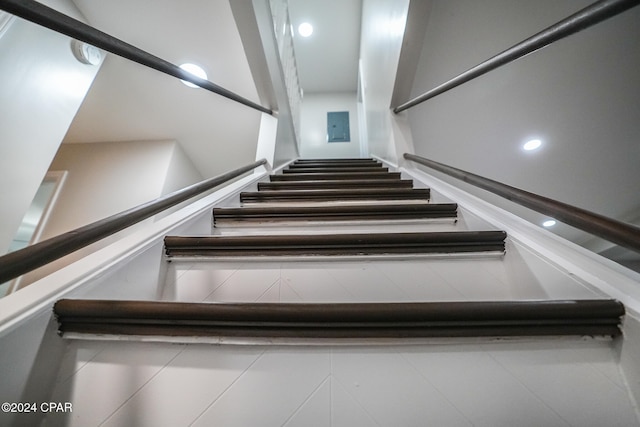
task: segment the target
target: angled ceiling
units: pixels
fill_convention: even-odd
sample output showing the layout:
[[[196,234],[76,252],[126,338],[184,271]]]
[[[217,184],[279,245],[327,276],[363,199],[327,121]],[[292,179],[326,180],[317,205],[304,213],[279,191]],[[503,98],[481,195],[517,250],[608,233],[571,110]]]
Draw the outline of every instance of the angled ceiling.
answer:
[[[201,89],[188,88],[174,78],[111,54],[107,54],[104,64],[65,138],[64,143],[73,143],[176,139],[204,177],[208,177],[253,159],[260,116],[258,112]],[[209,80],[259,104],[259,99],[228,0],[192,0],[189,5],[171,0],[114,0],[107,2],[87,0],[73,0],[90,25],[175,64],[195,62],[207,70]],[[305,93],[324,92],[356,92],[362,0],[290,0],[290,15],[294,29],[305,19],[316,27],[313,36],[305,40],[296,34],[294,40],[301,85]]]
[[[300,83],[305,93],[330,92],[356,92],[357,88],[362,0],[289,0],[289,12],[294,32],[294,47],[298,69]],[[310,37],[304,38],[298,34],[297,28],[302,22],[307,22],[313,25],[314,31]]]
[[[189,88],[174,78],[111,54],[107,54],[104,64],[65,138],[65,143],[173,139],[178,141],[203,176],[208,177],[253,160],[260,117],[259,112],[202,89]],[[89,0],[73,0],[90,25],[177,65],[187,62],[197,63],[207,70],[209,80],[255,102],[259,101],[241,41],[227,0],[192,0],[186,8],[183,3],[170,0],[147,0],[98,2]]]

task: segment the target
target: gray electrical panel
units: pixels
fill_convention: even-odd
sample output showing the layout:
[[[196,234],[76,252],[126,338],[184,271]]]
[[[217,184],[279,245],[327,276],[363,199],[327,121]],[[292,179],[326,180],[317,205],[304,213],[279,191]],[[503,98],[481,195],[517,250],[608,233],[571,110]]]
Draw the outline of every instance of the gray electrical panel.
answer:
[[[349,113],[347,110],[346,112],[327,112],[327,142],[350,142]]]

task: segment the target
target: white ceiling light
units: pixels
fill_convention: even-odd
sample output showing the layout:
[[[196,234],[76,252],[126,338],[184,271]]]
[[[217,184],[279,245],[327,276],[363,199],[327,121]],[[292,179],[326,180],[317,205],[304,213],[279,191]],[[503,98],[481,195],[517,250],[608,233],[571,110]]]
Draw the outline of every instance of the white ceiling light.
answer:
[[[554,220],[545,220],[542,225],[545,227],[551,227],[555,225],[556,223],[556,221]]]
[[[190,63],[186,63],[181,65],[180,64],[180,68],[196,76],[206,80],[207,76],[206,72],[200,66]],[[190,82],[183,80],[181,80],[184,84],[190,87],[194,88],[198,86]]]
[[[538,139],[533,139],[528,141],[523,145],[523,149],[527,151],[530,151],[538,149],[542,145],[542,141]]]
[[[299,25],[298,30],[299,34],[303,37],[309,37],[313,32],[313,26],[309,23],[306,22]]]

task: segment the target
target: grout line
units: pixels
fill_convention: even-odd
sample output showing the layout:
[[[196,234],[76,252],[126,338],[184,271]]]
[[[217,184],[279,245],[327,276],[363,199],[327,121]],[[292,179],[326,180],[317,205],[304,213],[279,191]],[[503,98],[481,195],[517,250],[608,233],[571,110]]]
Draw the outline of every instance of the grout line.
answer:
[[[401,294],[405,296],[407,299],[407,301],[412,301],[413,299],[404,288],[403,288],[394,280],[392,276],[386,273],[383,268],[380,268],[380,263],[375,263],[377,264],[372,264],[373,268],[377,271],[383,276],[393,285],[399,290]]]
[[[159,369],[146,381],[132,394],[105,418],[99,425],[100,426],[104,425],[107,422],[118,412],[130,401],[136,396],[141,393],[144,388],[155,378],[169,366],[178,356],[184,352],[188,345],[181,345],[182,348],[168,361]]]
[[[335,380],[336,384],[342,388],[345,393],[353,399],[353,400],[362,410],[377,426],[382,427],[382,426],[375,417],[371,414],[369,412],[355,396],[349,392],[347,388],[342,383],[338,378],[333,375],[332,376],[332,380]]]
[[[239,272],[242,267],[241,265],[240,267],[236,269],[225,279],[208,294],[201,300],[201,302],[206,301],[221,287],[227,282],[235,275]]]
[[[70,373],[67,377],[60,381],[56,381],[54,385],[54,390],[60,385],[68,383],[74,377],[83,369],[90,363],[101,353],[107,348],[107,343],[101,342],[100,348],[87,360],[78,368],[74,368],[73,372]],[[80,349],[80,345],[78,341],[78,344],[73,343],[75,350],[75,355]],[[95,344],[97,344],[101,341],[93,340],[88,342]],[[66,357],[66,352],[69,348],[65,349],[65,356],[63,356],[63,361]]]
[[[519,383],[533,396],[546,407],[552,412],[557,415],[560,420],[561,420],[569,426],[573,426],[568,421],[543,399],[523,381],[508,368],[503,364],[496,358],[494,356],[491,351],[486,350],[485,348],[481,346],[482,350],[490,356],[499,366]]]
[[[605,348],[608,353],[607,355],[611,358],[610,363],[614,364],[616,368],[615,371],[621,381],[616,381],[615,379],[608,375],[606,371],[602,369],[596,364],[592,362],[587,362],[586,365],[593,371],[599,375],[618,389],[628,395],[629,390],[625,384],[624,376],[621,370],[619,361],[615,360],[616,356],[613,348],[608,344]],[[572,348],[571,351],[579,356],[580,353],[578,349]]]
[[[285,281],[285,286],[287,286],[289,290],[290,290],[301,300],[299,301],[305,302],[306,300],[291,286],[287,283]]]
[[[357,301],[356,295],[352,292],[337,278],[336,278],[334,274],[332,274],[332,270],[338,270],[331,267],[326,271],[326,272],[328,276],[330,276],[332,280],[342,288],[346,291],[345,292],[353,298],[353,301]]]
[[[282,290],[282,277],[283,265],[284,264],[280,263],[279,275],[278,292],[278,302],[282,303],[282,294],[281,296]]]
[[[292,419],[295,415],[299,413],[302,409],[317,393],[323,385],[330,381],[331,375],[330,372],[311,392],[307,397],[291,414],[282,424],[283,427],[285,427]]]
[[[329,413],[330,427],[334,426],[334,417],[333,408],[334,404],[333,389],[334,374],[333,365],[334,351],[334,347],[329,347],[329,355],[330,367],[329,374],[330,378],[329,391]]]
[[[392,348],[394,352],[408,364],[418,375],[420,377],[428,384],[460,414],[464,419],[468,421],[471,426],[475,425],[471,419],[467,415],[464,411],[463,411],[452,401],[437,387],[411,362],[406,356],[395,348]]]
[[[194,418],[192,422],[187,425],[189,426],[194,425],[199,419],[203,417],[206,412],[220,399],[250,370],[264,355],[267,351],[267,349],[263,349],[263,350],[259,355],[248,367],[244,369],[242,373],[234,380],[208,405]]]
[[[259,295],[254,301],[258,301],[273,288],[274,288],[275,285],[280,283],[280,279],[278,278],[276,278],[274,282],[269,285],[266,290]]]

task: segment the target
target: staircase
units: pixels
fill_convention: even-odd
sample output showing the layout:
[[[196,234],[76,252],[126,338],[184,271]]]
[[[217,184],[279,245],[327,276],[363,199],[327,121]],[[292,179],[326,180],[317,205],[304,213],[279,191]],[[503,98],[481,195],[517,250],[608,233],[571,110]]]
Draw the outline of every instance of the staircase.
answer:
[[[504,231],[476,226],[482,223],[443,198],[373,159],[299,159],[223,206],[213,207],[213,233],[165,236],[163,249],[167,270],[156,299],[119,299],[116,292],[100,299],[101,290],[59,300],[54,308],[60,334],[69,340],[51,399],[74,402],[74,416],[44,418],[53,425],[277,425],[595,425],[639,425],[622,378],[615,368],[614,339],[620,336],[624,306],[550,269],[531,275]],[[101,403],[91,402],[85,393],[105,385]],[[554,282],[557,290],[534,285],[534,275]]]

